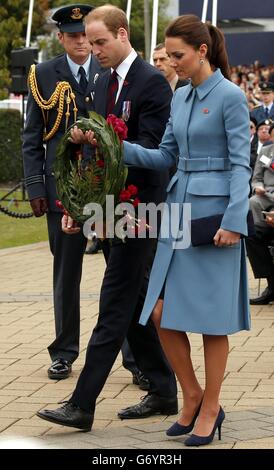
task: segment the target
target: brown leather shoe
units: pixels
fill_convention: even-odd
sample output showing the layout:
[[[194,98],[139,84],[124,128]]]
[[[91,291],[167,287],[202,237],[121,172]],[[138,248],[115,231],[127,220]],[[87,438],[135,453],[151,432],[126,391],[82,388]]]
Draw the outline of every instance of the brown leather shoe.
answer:
[[[92,427],[94,416],[92,413],[89,413],[70,402],[67,402],[61,407],[54,410],[47,410],[47,409],[37,412],[37,416],[43,419],[53,423],[69,427],[74,427],[80,429],[84,431],[90,431]]]

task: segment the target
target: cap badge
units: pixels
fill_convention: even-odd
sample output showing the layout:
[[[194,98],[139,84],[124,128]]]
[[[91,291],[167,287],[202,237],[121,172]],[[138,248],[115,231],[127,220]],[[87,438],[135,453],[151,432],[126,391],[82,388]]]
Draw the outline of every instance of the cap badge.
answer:
[[[80,8],[73,8],[72,11],[71,18],[75,20],[79,20],[83,17],[83,13],[82,15]]]

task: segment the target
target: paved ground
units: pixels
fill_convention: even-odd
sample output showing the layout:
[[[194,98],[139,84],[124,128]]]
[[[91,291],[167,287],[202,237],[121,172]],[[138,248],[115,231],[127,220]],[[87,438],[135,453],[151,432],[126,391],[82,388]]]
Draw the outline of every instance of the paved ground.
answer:
[[[98,296],[105,263],[101,254],[85,256],[81,303],[81,354],[74,367],[72,376],[68,380],[56,382],[47,378],[46,370],[49,365],[49,359],[46,348],[54,336],[53,311],[51,288],[51,267],[52,259],[46,242],[19,248],[0,250],[1,277],[0,292],[0,322],[1,326],[0,349],[0,447],[31,447],[109,449],[183,449],[183,438],[167,438],[164,431],[175,418],[162,416],[142,420],[120,421],[116,415],[117,411],[126,405],[137,403],[144,393],[131,383],[130,374],[122,368],[120,355],[114,366],[111,374],[99,398],[93,430],[87,433],[50,424],[35,417],[36,411],[46,407],[56,407],[56,403],[68,397],[74,386],[83,362],[86,346],[91,330],[95,325],[98,308]],[[258,449],[274,448],[274,306],[252,307],[252,331],[233,335],[230,340],[231,351],[222,391],[221,401],[227,416],[223,426],[222,441],[215,439],[210,448],[241,449],[254,448]],[[203,380],[203,355],[200,335],[191,334],[191,340],[195,367],[199,378]],[[251,277],[251,294],[256,294],[257,284]]]

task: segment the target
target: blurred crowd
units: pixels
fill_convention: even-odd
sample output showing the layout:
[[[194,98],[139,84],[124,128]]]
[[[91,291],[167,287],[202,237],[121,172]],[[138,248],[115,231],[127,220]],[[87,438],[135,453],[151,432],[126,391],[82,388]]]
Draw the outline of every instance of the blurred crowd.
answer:
[[[267,66],[263,66],[257,61],[255,61],[254,64],[248,65],[240,65],[231,67],[231,80],[242,88],[246,95],[249,105],[250,110],[261,103],[260,89],[259,82],[270,82],[274,83],[274,64]]]

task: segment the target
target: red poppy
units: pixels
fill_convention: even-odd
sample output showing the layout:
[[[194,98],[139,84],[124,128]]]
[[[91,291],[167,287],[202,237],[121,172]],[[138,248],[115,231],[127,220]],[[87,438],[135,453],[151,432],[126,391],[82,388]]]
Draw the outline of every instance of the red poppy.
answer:
[[[131,193],[127,190],[122,190],[120,193],[119,197],[120,201],[125,202],[129,200],[131,196]]]
[[[136,207],[137,207],[140,202],[140,199],[139,198],[135,198],[133,201],[133,206]]]
[[[135,185],[131,184],[133,185],[129,185],[127,188],[127,190],[132,194],[130,195],[134,196],[138,193],[138,189]]]
[[[104,168],[105,165],[104,160],[100,159],[96,161],[96,165],[101,168]]]
[[[117,118],[115,115],[111,114],[107,117],[107,119],[106,120],[108,124],[112,126],[115,132],[118,136],[121,142],[127,137],[127,133],[128,129],[125,123],[122,119]]]
[[[62,210],[64,210],[64,207],[61,201],[59,200],[55,200],[55,203],[56,207]]]
[[[60,209],[60,211],[61,209],[64,215],[69,215],[67,210],[65,208],[60,200],[55,200],[55,203],[56,207]]]

